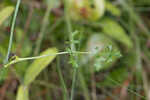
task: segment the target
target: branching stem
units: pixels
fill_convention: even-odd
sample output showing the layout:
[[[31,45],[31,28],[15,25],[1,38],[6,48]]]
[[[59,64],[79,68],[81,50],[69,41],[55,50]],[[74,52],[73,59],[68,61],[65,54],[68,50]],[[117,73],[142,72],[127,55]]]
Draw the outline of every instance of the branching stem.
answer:
[[[4,67],[7,67],[13,64],[24,61],[37,59],[44,58],[50,56],[61,55],[66,54],[70,54],[70,52],[58,52],[60,53],[56,53],[44,55],[32,57],[20,58],[16,57],[16,59],[12,61],[7,64],[4,65]],[[71,53],[78,54],[89,54],[92,52],[82,52],[74,51]]]

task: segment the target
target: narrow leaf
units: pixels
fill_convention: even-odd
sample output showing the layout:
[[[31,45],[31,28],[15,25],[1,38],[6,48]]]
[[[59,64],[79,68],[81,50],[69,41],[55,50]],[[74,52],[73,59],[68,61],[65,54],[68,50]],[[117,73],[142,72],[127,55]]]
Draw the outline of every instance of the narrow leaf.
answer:
[[[120,25],[114,21],[110,19],[106,18],[104,20],[103,19],[101,23],[105,26],[103,26],[103,32],[114,39],[117,40],[125,45],[130,48],[131,48],[133,44],[132,43],[131,39],[130,38],[126,33],[125,30],[120,26],[122,25]]]
[[[48,65],[49,64],[51,63],[56,56],[55,54],[54,56],[50,56],[43,58],[35,60],[29,67],[27,70],[25,74],[24,81],[24,85],[26,85],[26,86],[30,84],[31,82],[35,80],[35,78],[39,75],[41,71],[45,69]],[[55,48],[50,48],[45,51],[40,54],[43,55],[57,53],[57,49]]]

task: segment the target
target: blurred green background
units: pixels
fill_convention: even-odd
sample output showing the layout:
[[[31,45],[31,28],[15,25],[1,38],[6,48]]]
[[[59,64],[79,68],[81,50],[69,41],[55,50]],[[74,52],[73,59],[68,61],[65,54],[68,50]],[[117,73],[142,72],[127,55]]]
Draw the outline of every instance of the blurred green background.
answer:
[[[150,80],[149,78],[150,68],[150,0],[1,0],[0,3],[0,100],[150,100]],[[8,53],[8,49],[11,32],[14,32],[11,48],[11,52],[9,54],[9,59],[7,63],[4,62]],[[40,55],[48,55],[48,56],[38,59],[27,60],[12,64],[11,63],[27,57],[29,58],[38,56]],[[21,1],[16,18],[14,31],[12,30],[14,14],[17,10],[16,4]],[[5,69],[6,64],[11,64]]]

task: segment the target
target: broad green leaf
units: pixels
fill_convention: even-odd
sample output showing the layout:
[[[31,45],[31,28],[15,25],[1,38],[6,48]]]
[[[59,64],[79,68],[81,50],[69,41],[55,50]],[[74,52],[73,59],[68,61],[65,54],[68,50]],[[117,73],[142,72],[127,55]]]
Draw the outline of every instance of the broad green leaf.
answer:
[[[17,96],[16,100],[29,100],[29,94],[28,87],[21,85],[20,85],[18,89]]]
[[[24,79],[24,83],[26,86],[30,84],[31,82],[35,80],[35,78],[39,75],[41,71],[45,69],[48,65],[49,64],[53,61],[56,56],[55,54],[54,56],[50,56],[43,58],[35,60],[29,67],[26,72],[25,75]],[[41,53],[41,55],[52,54],[57,53],[57,49],[55,48],[50,48],[45,51]]]
[[[117,40],[125,45],[130,48],[133,46],[132,42],[130,38],[126,33],[125,30],[120,26],[122,25],[120,25],[116,22],[110,19],[106,18],[101,21],[101,22],[103,25],[103,32],[114,39]]]
[[[13,6],[9,6],[5,8],[0,11],[0,25],[13,13],[14,9],[14,7]]]

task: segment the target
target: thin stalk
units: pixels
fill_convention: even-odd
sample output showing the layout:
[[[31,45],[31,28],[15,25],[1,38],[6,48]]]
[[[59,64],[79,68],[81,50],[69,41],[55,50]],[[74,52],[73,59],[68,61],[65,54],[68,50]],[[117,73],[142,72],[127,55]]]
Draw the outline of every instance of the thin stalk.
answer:
[[[139,39],[136,33],[135,32],[134,20],[133,19],[131,15],[130,16],[130,21],[129,26],[130,24],[129,32],[130,30],[131,35],[134,40],[136,51],[135,50],[136,56],[136,70],[139,72],[141,72],[142,64],[141,60],[141,56],[140,53],[141,55],[141,50],[140,43]],[[130,15],[130,12],[129,13]],[[138,74],[139,74],[139,73],[138,72]]]
[[[13,18],[11,28],[10,36],[9,43],[8,50],[6,58],[4,62],[4,64],[8,63],[9,56],[11,51],[13,39],[14,31],[16,19],[18,12],[21,1],[22,0],[18,0],[16,6]]]
[[[7,67],[13,64],[24,61],[37,59],[44,58],[49,56],[53,56],[66,54],[70,54],[70,52],[58,52],[60,53],[56,53],[44,55],[32,57],[20,58],[17,57],[16,59],[12,61],[7,64],[4,65],[4,67]],[[76,51],[72,53],[79,54],[90,54],[90,52],[80,52]]]
[[[128,92],[132,93],[137,96],[144,100],[146,100],[145,96],[143,96],[129,88],[127,88]],[[110,77],[108,76],[107,78],[115,84],[121,86],[121,85],[118,81],[114,80]]]
[[[77,75],[77,70],[79,69],[75,68],[74,67],[73,74],[73,78],[72,82],[71,95],[70,100],[73,100],[75,88],[75,86]]]
[[[140,80],[138,79],[139,75],[140,72],[141,77],[142,75],[144,85],[144,89],[146,96],[147,100],[149,100],[150,99],[149,94],[150,93],[146,90],[149,90],[149,87],[147,87],[148,85],[147,86],[148,82],[146,74],[147,73],[143,70],[142,65],[141,51],[140,42],[138,36],[134,33],[136,32],[132,32],[133,34],[134,39],[135,39],[136,53],[136,68],[137,66],[136,71],[137,69],[136,76],[137,74],[136,78],[137,76],[136,83],[140,83]],[[138,98],[137,96],[136,99]]]
[[[150,98],[150,94],[149,96],[150,90],[148,79],[147,73],[143,70],[142,72],[143,82],[144,86],[142,87],[144,87],[144,91],[146,95],[147,100],[149,100]]]
[[[91,69],[90,67],[91,73],[91,82],[92,94],[92,100],[97,100],[96,90],[96,86],[95,77],[94,70],[90,65]]]
[[[64,20],[64,16],[63,16],[57,20],[55,24],[52,25],[49,31],[49,33],[52,33]]]
[[[130,32],[134,40],[135,44],[135,48],[136,52],[135,50],[136,56],[136,64],[135,62],[136,70],[136,84],[139,83],[140,83],[139,76],[139,75],[143,75],[140,73],[143,73],[142,65],[141,52],[140,41],[136,33],[135,32],[134,19],[132,17],[131,12],[129,12],[130,16]],[[137,99],[138,99],[138,96],[134,97]],[[132,2],[130,2],[130,3],[132,7]],[[138,95],[138,90],[137,93]]]
[[[82,90],[83,88],[84,96],[85,100],[90,100],[89,91],[87,87],[87,83],[85,82],[85,78],[84,78],[83,73],[80,68],[79,73],[79,77],[78,75],[80,82]]]
[[[51,89],[47,88],[46,89],[47,91],[46,96],[46,100],[52,100],[51,96],[48,94],[51,94]],[[44,81],[45,79],[48,83],[49,79],[48,74],[49,74],[48,70],[44,70]]]
[[[141,19],[139,15],[135,12],[133,8],[126,3],[125,0],[118,0],[119,2],[126,11],[128,11],[131,17],[136,23],[142,31],[142,33],[144,33],[144,35],[150,38],[150,33],[148,29],[145,25],[143,21]],[[143,32],[143,31],[144,31],[145,32]]]
[[[68,96],[69,98],[68,94],[67,87],[65,83],[65,81],[62,74],[59,61],[59,57],[57,57],[57,66],[58,76],[59,74],[61,84],[63,88],[64,96],[64,100],[68,100]]]
[[[68,14],[68,8],[69,10],[68,3],[67,1],[69,0],[64,0],[64,7],[65,19],[67,26],[68,33],[69,33],[70,47],[72,51],[76,51],[76,49],[74,43],[72,42],[73,40],[72,32],[72,28],[70,18]],[[70,100],[73,100],[74,92],[75,85],[77,74],[77,70],[76,66],[72,66],[74,67],[73,72],[73,77],[71,91],[71,95]],[[77,61],[77,56],[76,58],[73,54],[72,56],[74,56],[74,60]]]
[[[68,14],[68,8],[69,10],[68,6],[68,2],[67,1],[69,0],[64,0],[64,8],[65,18],[67,26],[67,31],[68,29],[70,43],[70,47],[72,51],[76,51],[76,49],[74,43],[72,42],[73,40],[72,32],[72,28],[70,18]],[[75,84],[77,75],[77,71],[78,72],[76,67],[74,65],[73,68],[74,66],[73,73],[73,78],[72,82],[71,93],[70,100],[73,100],[74,92]],[[72,56],[74,56],[74,60],[77,60],[77,56],[76,58],[73,54]]]
[[[32,18],[34,10],[34,7],[32,3],[29,5],[29,9],[28,16],[26,22],[24,26],[24,31],[18,45],[16,50],[16,54],[19,55],[20,55],[23,44],[25,40],[26,35],[30,26],[30,25]]]
[[[36,47],[35,50],[34,55],[37,55],[39,53],[41,46],[41,44],[43,40],[44,36],[46,32],[45,32],[47,27],[49,23],[47,22],[49,22],[48,17],[49,19],[51,8],[53,7],[49,6],[48,6],[45,14],[42,22],[42,26],[40,30],[39,37],[36,43]],[[50,1],[50,3],[51,3],[51,2]]]

